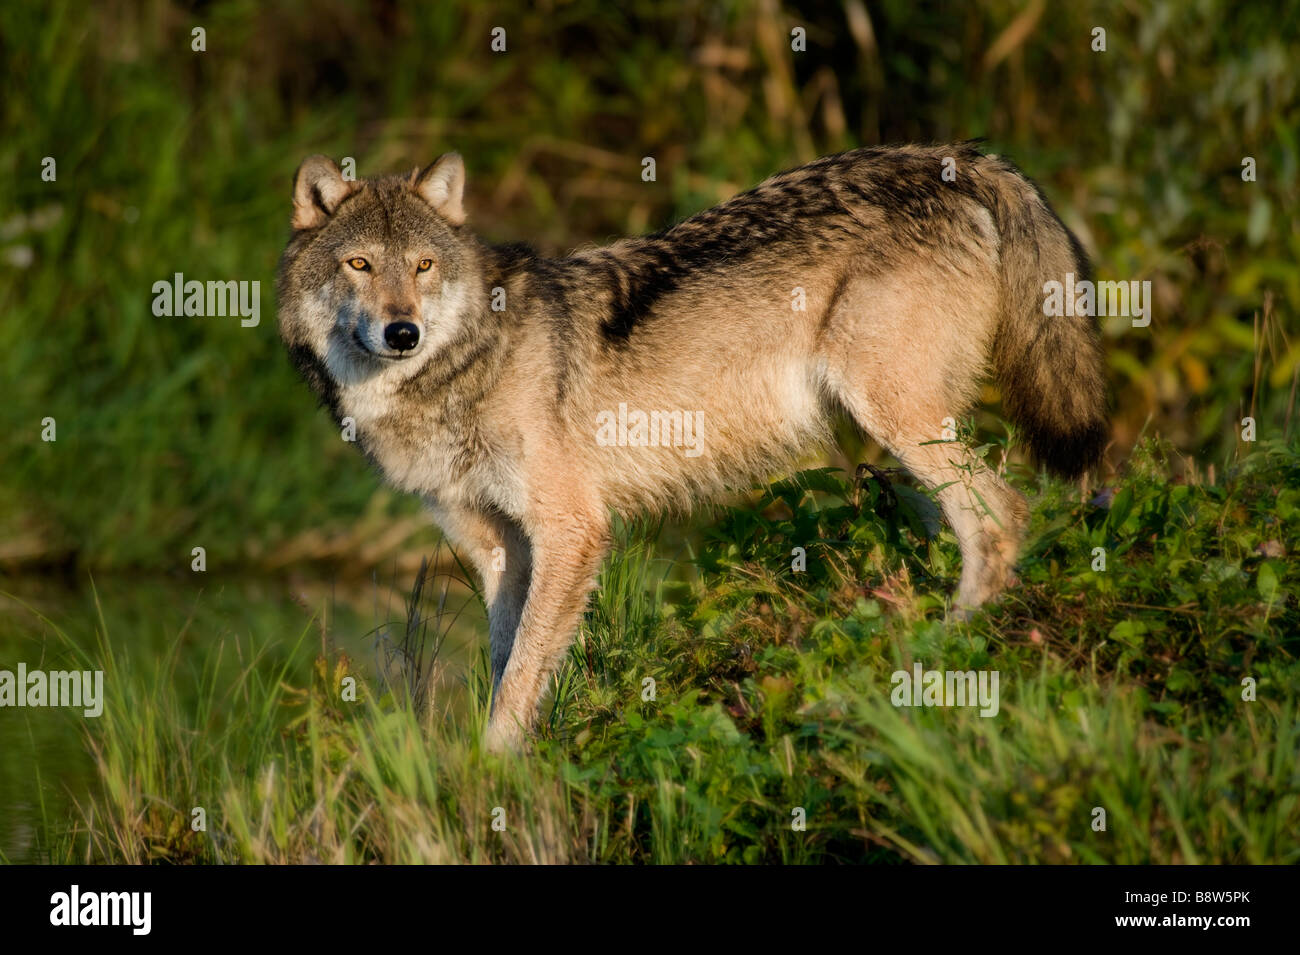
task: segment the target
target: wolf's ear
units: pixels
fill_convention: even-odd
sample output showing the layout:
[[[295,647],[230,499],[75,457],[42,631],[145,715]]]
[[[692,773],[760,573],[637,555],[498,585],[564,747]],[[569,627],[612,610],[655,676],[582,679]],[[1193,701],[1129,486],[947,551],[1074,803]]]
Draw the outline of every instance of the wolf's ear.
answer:
[[[338,167],[330,158],[323,155],[313,155],[304,160],[296,173],[293,194],[293,209],[292,227],[296,230],[316,228],[324,224],[343,200],[353,192],[356,187],[355,183],[345,181]]]
[[[458,153],[452,152],[441,156],[430,165],[413,177],[412,185],[416,192],[423,198],[445,219],[452,225],[461,226],[466,219],[463,201],[465,174],[463,159]]]

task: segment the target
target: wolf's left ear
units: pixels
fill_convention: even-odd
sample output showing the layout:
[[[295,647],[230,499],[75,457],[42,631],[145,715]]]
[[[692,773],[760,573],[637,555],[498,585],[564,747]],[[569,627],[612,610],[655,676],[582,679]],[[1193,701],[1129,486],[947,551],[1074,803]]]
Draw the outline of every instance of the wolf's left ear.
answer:
[[[317,228],[323,225],[342,201],[354,191],[356,183],[345,181],[337,165],[329,157],[317,154],[305,159],[296,173],[293,194],[294,211],[291,225],[296,230]]]
[[[441,156],[412,179],[412,185],[416,192],[423,198],[445,219],[452,225],[460,226],[467,220],[463,202],[465,175],[463,159],[458,153],[452,152]]]

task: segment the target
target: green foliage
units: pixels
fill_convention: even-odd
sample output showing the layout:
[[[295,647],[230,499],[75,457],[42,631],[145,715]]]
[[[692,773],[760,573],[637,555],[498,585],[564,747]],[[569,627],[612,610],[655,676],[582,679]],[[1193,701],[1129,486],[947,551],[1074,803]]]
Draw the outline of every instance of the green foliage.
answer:
[[[989,2],[963,5],[703,2],[609,4],[583,0],[503,11],[463,2],[372,7],[342,0],[264,4],[225,0],[193,8],[164,0],[89,8],[58,0],[40,7],[11,3],[0,9],[1,140],[0,265],[3,470],[0,474],[0,559],[20,567],[174,569],[202,541],[212,569],[295,568],[310,560],[380,566],[395,552],[427,549],[434,539],[413,519],[392,531],[397,516],[414,517],[415,503],[386,493],[296,380],[274,335],[273,270],[287,232],[289,179],[301,158],[314,151],[355,157],[360,175],[410,168],[451,147],[468,157],[471,223],[493,241],[528,239],[549,253],[667,224],[814,155],[871,143],[984,137],[1034,175],[1095,258],[1099,278],[1151,280],[1156,301],[1150,328],[1105,325],[1114,396],[1116,464],[1146,426],[1204,465],[1231,461],[1242,417],[1254,413],[1264,438],[1286,429],[1300,347],[1289,335],[1300,299],[1300,236],[1294,220],[1300,171],[1296,72],[1288,66],[1300,19],[1292,0],[1279,7],[1219,0],[1060,4]],[[190,279],[260,281],[262,322],[254,329],[227,318],[154,318],[151,286],[180,272]],[[657,158],[658,182],[640,181],[641,157]],[[490,29],[507,29],[507,53],[490,52]],[[790,29],[806,27],[808,51],[790,51]],[[57,419],[58,443],[39,440],[44,417]],[[207,29],[207,52],[191,51],[193,27]],[[58,160],[56,182],[39,177],[44,156]],[[1092,51],[1091,31],[1107,28],[1107,52]],[[1256,181],[1241,180],[1243,157],[1256,160]]]
[[[431,722],[392,696],[340,705],[337,689],[346,658],[318,658],[308,691],[291,692],[250,665],[235,682],[228,728],[214,735],[189,732],[212,718],[214,684],[189,709],[176,702],[165,666],[154,683],[112,679],[110,718],[91,726],[89,741],[107,783],[76,832],[52,831],[48,844],[106,860],[632,862],[1294,863],[1300,860],[1300,662],[1299,523],[1285,518],[1300,500],[1300,447],[1262,446],[1216,485],[1171,483],[1156,469],[1164,450],[1152,441],[1118,483],[1086,501],[1056,482],[1040,486],[1021,586],[966,624],[944,619],[944,581],[926,578],[928,568],[958,559],[950,532],[927,537],[894,527],[880,512],[887,490],[817,469],[773,485],[751,504],[719,516],[686,576],[657,557],[642,528],[633,528],[608,566],[533,753],[522,759],[485,756],[475,742],[485,714],[483,658],[443,693],[471,698],[468,721],[444,698]],[[992,717],[968,707],[894,706],[891,673],[923,669],[998,671],[1001,701]],[[198,791],[213,794],[210,831],[197,841],[175,819]],[[806,570],[792,570],[790,550],[808,546]],[[1093,570],[1096,546],[1108,552],[1105,570]],[[1092,828],[1098,807],[1106,811],[1105,831]]]

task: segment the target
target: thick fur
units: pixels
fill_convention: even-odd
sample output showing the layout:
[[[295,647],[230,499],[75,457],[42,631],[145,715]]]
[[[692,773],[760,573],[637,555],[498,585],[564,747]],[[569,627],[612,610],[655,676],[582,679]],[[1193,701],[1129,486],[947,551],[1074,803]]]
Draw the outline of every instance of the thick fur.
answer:
[[[413,175],[347,183],[324,156],[306,160],[295,181],[293,231],[279,274],[280,330],[293,359],[336,419],[353,418],[359,445],[394,485],[426,499],[442,529],[481,573],[489,609],[495,689],[489,742],[516,746],[530,727],[548,679],[568,648],[609,545],[609,515],[685,509],[771,477],[825,444],[838,407],[934,490],[960,543],[964,565],[955,603],[974,608],[1008,585],[1028,514],[1026,502],[956,442],[939,443],[945,418],[961,418],[990,369],[997,375],[1008,413],[1022,426],[1033,451],[1054,471],[1075,476],[1097,461],[1106,438],[1105,391],[1095,319],[1045,317],[1043,284],[1088,272],[1080,247],[1030,182],[1006,161],[956,145],[855,150],[805,164],[659,233],[549,260],[522,246],[485,246],[465,226],[463,164],[454,153]],[[680,446],[611,445],[598,440],[598,415],[627,409],[695,413],[701,452],[690,456]],[[408,319],[421,328],[420,346],[400,355],[385,345],[385,323]],[[953,182],[941,175],[948,157],[956,162]]]

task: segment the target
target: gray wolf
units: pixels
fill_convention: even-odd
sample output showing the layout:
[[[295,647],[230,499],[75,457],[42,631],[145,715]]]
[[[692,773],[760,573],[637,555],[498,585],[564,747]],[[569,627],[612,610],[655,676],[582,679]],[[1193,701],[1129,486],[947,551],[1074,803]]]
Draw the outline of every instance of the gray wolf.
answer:
[[[840,409],[934,493],[959,542],[963,565],[954,609],[973,609],[1008,586],[1028,516],[1027,502],[958,442],[942,442],[944,421],[968,411],[988,370],[996,376],[1005,409],[1041,463],[1058,474],[1076,477],[1099,460],[1108,436],[1102,354],[1094,316],[1043,314],[1044,283],[1089,274],[1085,254],[1036,188],[1011,163],[966,144],[861,149],[817,159],[655,234],[545,259],[523,245],[485,245],[466,226],[464,161],[452,152],[405,176],[350,181],[323,155],[304,160],[293,185],[292,231],[278,274],[280,332],[294,362],[336,419],[352,418],[359,446],[394,486],[421,497],[446,535],[480,573],[489,617],[494,693],[487,743],[497,749],[524,742],[547,683],[571,644],[610,541],[611,515],[680,510],[771,478],[829,440],[832,415]]]

